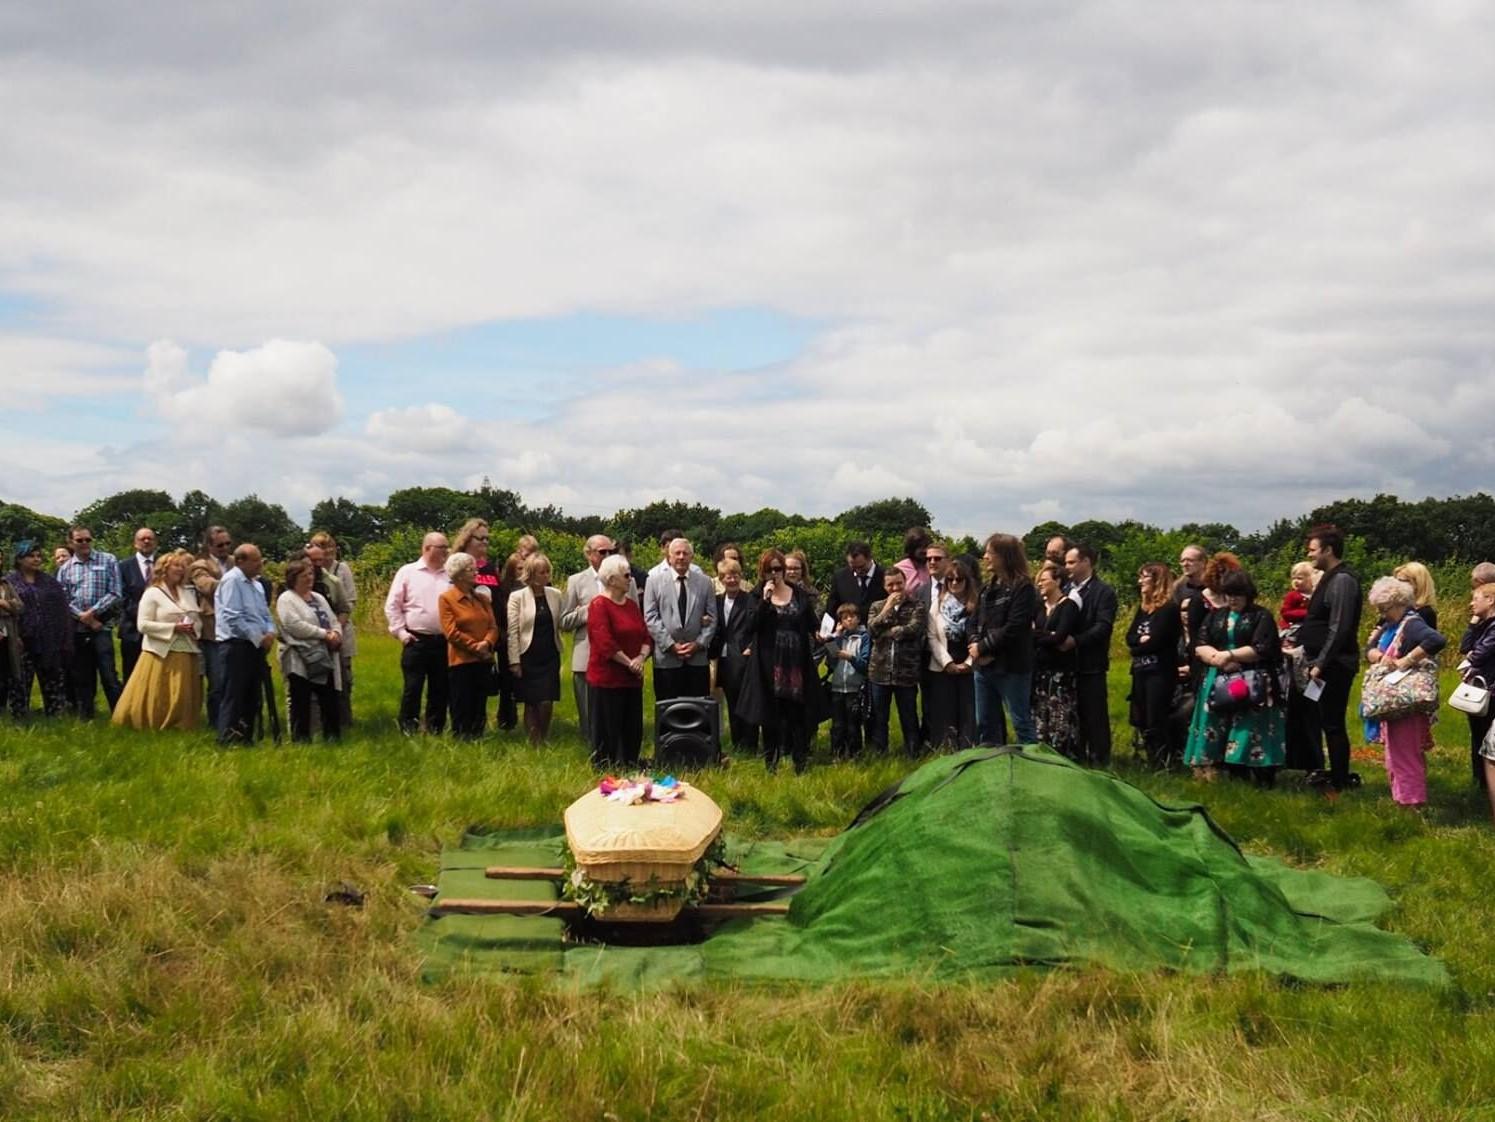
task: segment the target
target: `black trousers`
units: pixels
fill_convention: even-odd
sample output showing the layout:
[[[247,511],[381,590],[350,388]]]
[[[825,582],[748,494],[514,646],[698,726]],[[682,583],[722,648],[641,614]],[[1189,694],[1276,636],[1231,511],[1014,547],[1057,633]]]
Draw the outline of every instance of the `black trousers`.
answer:
[[[425,692],[425,730],[431,734],[440,734],[445,728],[449,695],[446,639],[443,635],[419,634],[402,649],[401,662],[403,685],[398,718],[399,726],[406,734],[419,731],[422,692]]]
[[[974,683],[971,673],[949,674],[926,669],[923,678],[923,705],[924,723],[929,744],[934,749],[951,751],[969,747],[976,742],[975,701]]]
[[[1321,771],[1324,767],[1324,758],[1318,723],[1316,702],[1309,700],[1295,686],[1289,693],[1287,701],[1287,737],[1285,763],[1285,769],[1309,772]]]
[[[1483,758],[1480,754],[1480,747],[1490,727],[1495,721],[1495,705],[1483,716],[1466,715],[1470,731],[1472,775],[1476,787],[1484,788],[1486,780]]]
[[[1112,740],[1107,691],[1107,677],[1104,671],[1076,673],[1076,694],[1079,738],[1081,750],[1087,762],[1093,766],[1105,767],[1110,765]]]
[[[638,764],[643,736],[643,687],[604,687],[592,686],[590,690],[591,747],[593,762],[602,765],[632,766]]]
[[[1355,670],[1345,666],[1329,663],[1322,670],[1323,690],[1315,706],[1316,724],[1313,743],[1318,743],[1321,736],[1327,752],[1331,784],[1337,787],[1348,784],[1350,772],[1350,739],[1347,726],[1347,712],[1351,689],[1355,676]]]
[[[768,719],[762,727],[766,765],[770,771],[775,770],[780,760],[786,755],[791,758],[796,772],[803,771],[808,761],[809,745],[806,713],[804,703],[774,696],[768,700]]]
[[[1169,728],[1176,675],[1174,668],[1167,668],[1148,671],[1133,671],[1130,704],[1130,723],[1140,733],[1148,761],[1153,766],[1166,765],[1170,752],[1170,732]]]
[[[829,694],[831,705],[831,728],[830,733],[832,756],[838,759],[852,759],[861,755],[863,748],[863,716],[859,700],[861,692],[833,692]]]
[[[299,675],[290,674],[286,676],[288,696],[291,740],[296,743],[311,740],[311,723],[312,697],[316,698],[320,712],[323,740],[340,740],[341,726],[341,710],[338,693],[330,678],[324,682],[317,683]]]
[[[874,717],[872,734],[868,746],[886,754],[889,747],[889,722],[892,709],[896,701],[904,754],[916,755],[920,747],[920,729],[917,711],[917,685],[881,685],[873,682],[870,687]]]
[[[741,683],[737,682],[732,687],[722,686],[727,714],[731,745],[734,750],[741,752],[746,751],[757,752],[759,748],[759,729],[757,725],[740,717],[737,712],[737,703],[741,688]]]
[[[219,709],[220,725],[218,738],[220,743],[253,741],[254,727],[259,710],[263,676],[266,668],[264,651],[254,643],[241,639],[231,639],[226,642],[227,677]]]
[[[105,627],[98,630],[81,629],[75,632],[71,678],[74,711],[79,718],[90,719],[94,714],[97,689],[102,685],[108,707],[112,713],[122,691],[122,686],[115,668],[112,628]]]
[[[447,675],[451,726],[454,736],[464,739],[478,739],[486,729],[486,715],[487,691],[494,664],[490,660],[449,666]]]
[[[121,683],[127,683],[141,655],[143,639],[138,633],[131,636],[120,635]]]
[[[709,665],[687,665],[674,668],[665,668],[656,664],[654,670],[655,700],[660,701],[670,700],[681,697],[707,697],[710,691],[710,674]]]

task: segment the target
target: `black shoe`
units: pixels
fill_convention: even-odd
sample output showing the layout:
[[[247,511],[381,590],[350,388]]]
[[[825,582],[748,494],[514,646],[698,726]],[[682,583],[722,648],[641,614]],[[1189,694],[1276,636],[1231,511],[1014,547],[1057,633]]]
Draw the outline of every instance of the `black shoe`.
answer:
[[[1306,778],[1307,784],[1311,786],[1327,786],[1331,784],[1332,775],[1329,771],[1322,769],[1317,769],[1307,773]]]

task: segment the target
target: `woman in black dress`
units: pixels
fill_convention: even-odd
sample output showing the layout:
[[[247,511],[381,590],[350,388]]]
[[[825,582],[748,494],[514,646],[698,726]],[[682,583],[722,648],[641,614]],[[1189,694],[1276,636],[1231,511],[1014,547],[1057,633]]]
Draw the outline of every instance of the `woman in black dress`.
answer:
[[[540,744],[547,738],[554,704],[560,697],[561,638],[558,624],[561,606],[561,593],[550,585],[551,565],[545,554],[535,552],[524,563],[522,585],[510,595],[507,608],[507,646],[509,666],[515,681],[517,699],[524,703],[524,722],[531,744]]]
[[[807,592],[785,581],[785,556],[772,548],[762,554],[759,564],[760,601],[755,611],[751,645],[746,652],[748,660],[738,702],[741,719],[762,726],[766,765],[773,772],[784,754],[789,755],[798,774],[807,767],[810,741],[816,728],[829,712],[815,668],[814,657],[817,622]]]
[[[1039,570],[1035,582],[1040,600],[1039,610],[1035,622],[1035,660],[1032,691],[1032,710],[1037,740],[1072,759],[1079,760],[1075,641],[1073,635],[1079,624],[1080,608],[1062,589],[1062,575],[1057,565],[1046,561]]]
[[[1174,689],[1177,681],[1178,649],[1182,625],[1179,607],[1172,598],[1173,575],[1165,564],[1155,562],[1144,565],[1138,572],[1139,601],[1126,637],[1131,659],[1130,723],[1140,736],[1143,750],[1150,765],[1156,768],[1167,767],[1182,746],[1170,744],[1169,727]]]

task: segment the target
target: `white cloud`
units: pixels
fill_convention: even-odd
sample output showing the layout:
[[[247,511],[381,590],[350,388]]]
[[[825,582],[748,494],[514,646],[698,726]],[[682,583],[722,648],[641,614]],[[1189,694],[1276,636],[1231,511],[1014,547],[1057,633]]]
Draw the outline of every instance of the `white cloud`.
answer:
[[[554,381],[474,374],[420,384],[429,406],[338,380],[330,351],[279,343],[221,354],[202,378],[173,343],[153,346],[145,390],[163,418],[218,439],[208,490],[244,479],[295,502],[318,488],[374,500],[394,486],[482,477],[589,513],[669,495],[723,506],[825,513],[897,490],[921,497],[946,529],[985,531],[1043,517],[1225,518],[1250,527],[1332,496],[1394,486],[1431,494],[1488,486],[1495,453],[1483,419],[1495,371],[1495,167],[1485,154],[1495,106],[1492,9],[1470,4],[1366,6],[1333,0],[1297,10],[1285,35],[1279,7],[1240,2],[1177,9],[1163,22],[1138,5],[1086,2],[968,6],[763,3],[719,10],[662,0],[605,9],[555,1],[428,14],[332,4],[217,10],[22,7],[6,15],[0,95],[9,111],[0,150],[0,291],[32,295],[46,311],[45,348],[18,360],[0,335],[0,384],[49,395],[107,392],[116,340],[174,339],[243,349],[267,338],[319,338],[338,348],[499,319],[594,311],[675,315],[713,307],[773,307],[826,324],[804,356],[749,380],[723,377],[668,354],[605,371],[566,370]],[[148,475],[145,454],[122,452],[91,475],[58,473],[54,492],[80,502]],[[365,423],[359,435],[336,428],[341,391]],[[294,475],[265,477],[268,460],[295,463]]]
[[[56,399],[127,393],[134,388],[133,354],[121,348],[68,339],[0,331],[0,393],[8,410],[34,412],[52,405]]]
[[[146,394],[163,418],[175,425],[202,426],[213,440],[222,434],[211,431],[219,426],[277,436],[317,435],[335,427],[341,418],[344,403],[337,385],[337,361],[331,351],[320,343],[275,339],[246,352],[220,351],[215,357],[204,380],[195,378],[188,371],[186,350],[169,340],[159,340],[150,346],[143,381]]]

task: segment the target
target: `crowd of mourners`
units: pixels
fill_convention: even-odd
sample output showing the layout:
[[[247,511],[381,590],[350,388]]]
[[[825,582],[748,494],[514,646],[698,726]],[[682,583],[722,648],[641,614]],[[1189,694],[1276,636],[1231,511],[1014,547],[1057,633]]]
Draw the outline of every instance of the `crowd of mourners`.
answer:
[[[645,741],[644,680],[651,673],[656,702],[719,697],[729,751],[804,770],[822,723],[836,759],[890,751],[893,714],[904,754],[1038,741],[1087,766],[1109,766],[1113,740],[1107,680],[1119,607],[1116,590],[1096,573],[1096,550],[1056,536],[1035,568],[1015,535],[991,534],[980,556],[960,555],[921,528],[906,533],[902,558],[884,568],[865,541],[848,543],[844,566],[817,586],[804,552],[768,549],[750,562],[733,542],[716,547],[708,571],[679,531],[661,534],[662,561],[645,572],[607,535],[586,539],[586,566],[557,586],[549,560],[530,535],[502,563],[489,552],[489,524],[473,518],[454,535],[426,534],[420,556],[395,573],[383,607],[389,633],[402,644],[398,725],[406,734],[486,735],[494,697],[498,730],[523,729],[533,743],[545,741],[567,669],[581,733],[599,765],[637,765]],[[1436,666],[1444,647],[1429,569],[1410,561],[1368,587],[1344,562],[1344,536],[1329,525],[1312,530],[1277,617],[1259,602],[1256,585],[1237,557],[1191,545],[1180,551],[1178,576],[1163,560],[1142,566],[1124,644],[1131,660],[1127,711],[1137,751],[1155,768],[1188,767],[1201,780],[1229,774],[1270,788],[1281,769],[1297,769],[1331,793],[1353,788],[1349,698],[1361,669],[1363,738],[1383,746],[1393,799],[1411,807],[1427,801],[1426,762],[1437,705]],[[96,550],[90,528],[76,525],[49,558],[41,541],[16,542],[13,567],[0,582],[0,683],[14,719],[26,719],[36,686],[43,716],[92,717],[101,689],[115,724],[142,729],[197,728],[205,718],[223,744],[247,743],[279,720],[268,659],[279,659],[291,739],[336,738],[352,723],[357,585],[332,536],[321,531],[287,559],[281,589],[271,588],[259,549],[212,526],[197,551],[158,552],[153,531],[140,528],[127,558]],[[1459,645],[1461,677],[1476,691],[1495,679],[1495,563],[1474,567],[1470,615]],[[1489,705],[1468,714],[1472,779],[1495,795],[1495,741]],[[1366,634],[1360,617],[1367,601],[1377,617]]]

